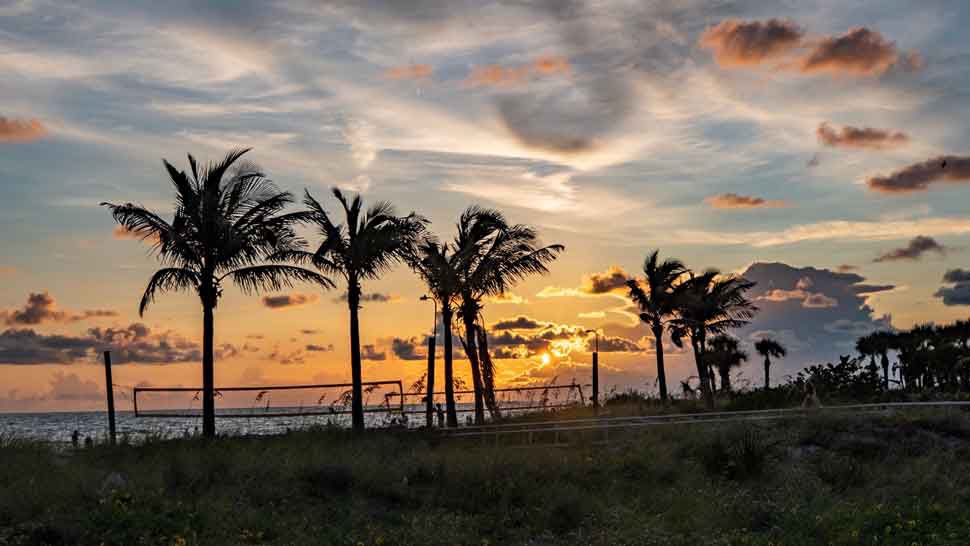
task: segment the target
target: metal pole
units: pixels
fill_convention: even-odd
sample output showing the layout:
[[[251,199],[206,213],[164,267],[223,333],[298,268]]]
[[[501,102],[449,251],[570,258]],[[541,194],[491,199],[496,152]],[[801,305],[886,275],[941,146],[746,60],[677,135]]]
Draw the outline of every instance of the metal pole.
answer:
[[[115,413],[113,391],[113,387],[110,351],[106,350],[103,354],[104,358],[107,405],[109,428],[109,437],[111,446],[116,444],[116,430]]]
[[[598,410],[599,406],[599,395],[598,350],[592,354],[592,401],[594,410]]]

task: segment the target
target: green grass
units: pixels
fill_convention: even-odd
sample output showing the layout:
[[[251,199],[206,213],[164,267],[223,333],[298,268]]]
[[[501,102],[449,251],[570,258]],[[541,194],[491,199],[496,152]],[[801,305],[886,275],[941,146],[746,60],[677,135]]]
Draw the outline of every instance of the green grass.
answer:
[[[515,449],[474,446],[418,433],[371,432],[358,438],[338,430],[305,431],[273,438],[159,441],[137,446],[98,447],[67,456],[33,443],[0,441],[0,544],[211,545],[229,544],[448,545],[516,544],[797,545],[964,545],[970,543],[970,417],[925,411],[902,417],[823,417],[759,424],[677,425],[612,436],[608,445],[579,442],[568,448]]]

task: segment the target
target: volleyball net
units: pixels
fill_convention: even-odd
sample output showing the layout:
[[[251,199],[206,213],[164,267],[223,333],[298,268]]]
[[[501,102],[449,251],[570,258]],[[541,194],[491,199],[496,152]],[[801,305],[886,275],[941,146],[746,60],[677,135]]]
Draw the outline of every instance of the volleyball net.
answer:
[[[494,388],[495,399],[500,411],[505,414],[512,413],[538,411],[551,411],[585,405],[586,401],[582,386],[576,382],[568,384],[558,384],[517,387]],[[399,392],[385,393],[386,405],[400,407],[403,414],[425,414],[427,392]],[[474,390],[454,390],[457,413],[474,413]],[[434,391],[433,396],[434,404],[445,405],[445,392]]]

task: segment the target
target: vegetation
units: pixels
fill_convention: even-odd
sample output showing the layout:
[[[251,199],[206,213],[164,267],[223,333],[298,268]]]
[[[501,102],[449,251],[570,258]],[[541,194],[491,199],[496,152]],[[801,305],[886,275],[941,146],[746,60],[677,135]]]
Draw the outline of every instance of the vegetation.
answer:
[[[0,544],[194,545],[198,544],[473,545],[490,544],[709,545],[964,545],[970,538],[970,422],[967,415],[918,412],[904,415],[859,418],[819,416],[774,423],[669,426],[611,435],[607,445],[576,437],[568,449],[504,449],[500,446],[478,447],[419,433],[373,432],[357,436],[341,430],[313,430],[269,438],[220,438],[214,441],[178,440],[112,448],[103,446],[64,455],[33,443],[0,443]]]
[[[170,223],[141,205],[101,203],[109,208],[116,221],[130,233],[152,243],[153,254],[166,266],[152,276],[138,306],[142,315],[160,292],[193,290],[198,294],[203,308],[202,400],[204,434],[209,437],[215,436],[214,383],[214,311],[222,294],[224,281],[232,282],[247,294],[267,290],[280,290],[298,281],[311,282],[326,288],[334,286],[329,279],[317,273],[297,266],[278,263],[286,253],[298,251],[305,243],[294,233],[293,226],[302,217],[298,214],[284,214],[284,209],[293,202],[292,195],[278,190],[255,165],[238,161],[249,150],[239,149],[230,152],[221,162],[200,166],[192,155],[188,156],[192,176],[163,161],[176,192],[174,219]]]
[[[780,343],[769,337],[763,337],[755,343],[755,349],[764,359],[764,389],[770,389],[770,376],[771,358],[784,358],[787,354],[787,350]]]

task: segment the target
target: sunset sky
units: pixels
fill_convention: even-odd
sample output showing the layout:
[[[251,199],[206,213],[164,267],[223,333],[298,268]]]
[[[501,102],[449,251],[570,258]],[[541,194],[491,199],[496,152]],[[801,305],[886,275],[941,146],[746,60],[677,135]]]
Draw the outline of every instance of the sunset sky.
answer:
[[[115,351],[117,384],[196,385],[200,380],[201,307],[193,294],[169,295],[139,318],[137,303],[156,264],[144,244],[120,233],[100,201],[139,202],[170,216],[172,192],[160,159],[186,167],[185,153],[212,160],[241,145],[281,188],[300,194],[306,189],[332,208],[329,187],[339,186],[429,217],[432,231],[449,238],[459,212],[472,203],[499,208],[513,221],[537,226],[544,242],[567,246],[548,276],[523,282],[504,298],[485,303],[501,385],[589,379],[589,329],[601,330],[604,385],[654,389],[653,343],[618,284],[639,272],[645,255],[655,247],[699,270],[711,266],[758,281],[752,294],[762,311],[752,325],[735,333],[753,356],[742,372],[755,385],[763,375],[752,341],[769,332],[791,350],[773,377],[852,352],[856,336],[878,329],[967,318],[970,301],[970,36],[970,3],[963,0],[890,1],[503,1],[481,0],[230,2],[64,2],[0,0],[0,387],[0,411],[102,408],[103,371],[96,358],[103,348]],[[215,315],[218,386],[349,380],[348,313],[340,293],[303,286],[286,293],[247,298],[230,286]],[[363,290],[370,295],[361,313],[365,380],[418,378],[425,368],[423,343],[434,317],[417,278],[403,266]],[[671,388],[692,372],[691,355],[670,349]]]

